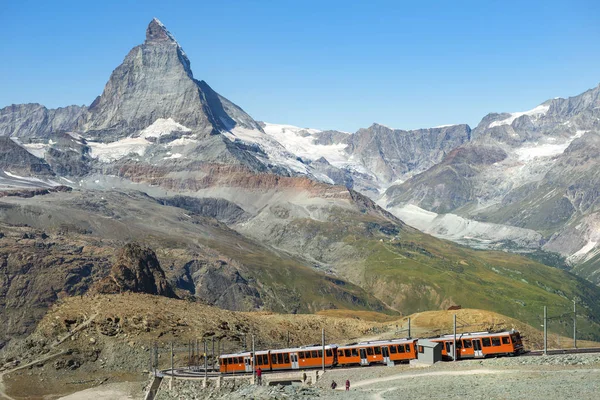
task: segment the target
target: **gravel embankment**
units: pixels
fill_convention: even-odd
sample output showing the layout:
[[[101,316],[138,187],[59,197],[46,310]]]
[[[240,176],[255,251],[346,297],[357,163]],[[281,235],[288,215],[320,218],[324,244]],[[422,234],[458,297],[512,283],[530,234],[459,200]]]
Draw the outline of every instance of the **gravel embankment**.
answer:
[[[563,399],[597,399],[600,392],[600,355],[559,355],[543,357],[521,357],[441,363],[428,368],[411,368],[407,366],[360,368],[327,371],[315,388],[297,385],[282,387],[256,387],[245,384],[234,387],[229,382],[226,388],[203,390],[200,382],[188,381],[179,381],[173,391],[162,390],[156,400],[193,399],[290,399],[295,400],[316,398],[357,400],[368,399],[378,400],[403,398],[420,399],[442,398],[447,399],[538,399],[542,400]],[[338,383],[338,389],[343,387],[347,378],[352,383],[350,392],[331,390],[329,386],[333,379]]]

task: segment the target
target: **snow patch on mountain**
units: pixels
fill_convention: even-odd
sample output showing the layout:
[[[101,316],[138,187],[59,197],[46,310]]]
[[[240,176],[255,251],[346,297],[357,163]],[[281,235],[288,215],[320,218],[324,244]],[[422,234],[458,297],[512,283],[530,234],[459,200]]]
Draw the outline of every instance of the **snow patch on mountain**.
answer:
[[[321,145],[313,143],[315,139],[314,134],[322,132],[317,129],[301,128],[290,125],[283,125],[279,124],[265,123],[264,129],[265,133],[282,145],[288,151],[304,159],[312,160],[316,160],[322,157],[326,159],[329,163],[335,166],[345,165],[348,161],[348,156],[344,150],[347,146],[346,144]]]
[[[509,117],[503,120],[491,122],[487,128],[491,128],[504,125],[510,125],[518,118],[525,115],[536,117],[539,117],[546,114],[549,109],[549,105],[540,105],[529,111],[511,113]]]
[[[539,157],[552,157],[563,153],[572,141],[582,136],[582,135],[588,131],[580,130],[576,132],[576,134],[562,143],[536,143],[518,148],[515,152],[517,155],[520,161],[528,162]],[[555,141],[557,138],[549,138],[549,141]]]
[[[233,142],[238,141],[245,143],[258,145],[261,150],[267,155],[267,159],[262,161],[286,168],[296,173],[309,174],[309,170],[306,164],[299,160],[297,156],[289,151],[276,140],[267,135],[263,132],[256,129],[249,129],[237,126],[227,131],[223,132],[224,136]]]
[[[144,138],[140,137],[127,137],[114,142],[106,143],[88,141],[88,145],[91,150],[90,154],[92,158],[96,158],[102,162],[110,162],[118,160],[130,154],[136,154],[142,157],[145,153],[146,149],[152,144]]]
[[[162,136],[171,134],[177,132],[190,132],[192,130],[178,123],[171,118],[163,119],[165,118],[159,118],[152,124],[140,132],[140,137],[145,138],[158,138]]]
[[[40,158],[43,160],[50,145],[45,143],[22,143],[16,138],[10,138],[17,144],[22,147],[28,152],[34,156]]]

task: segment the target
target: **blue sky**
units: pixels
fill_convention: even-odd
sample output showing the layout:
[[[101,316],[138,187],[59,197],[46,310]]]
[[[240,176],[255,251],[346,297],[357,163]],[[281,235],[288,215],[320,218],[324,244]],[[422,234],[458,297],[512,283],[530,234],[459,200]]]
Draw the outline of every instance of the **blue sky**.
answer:
[[[154,16],[160,19],[177,39],[189,56],[196,79],[204,79],[217,91],[236,103],[258,120],[309,127],[354,131],[375,122],[406,130],[455,123],[469,123],[473,128],[487,112],[526,111],[549,98],[573,96],[600,84],[600,1],[413,1],[213,1],[94,1],[6,1],[0,11],[4,35],[0,49],[0,108],[13,103],[37,102],[52,107],[90,103],[100,94],[113,69],[119,65],[129,50],[144,40],[146,26]]]

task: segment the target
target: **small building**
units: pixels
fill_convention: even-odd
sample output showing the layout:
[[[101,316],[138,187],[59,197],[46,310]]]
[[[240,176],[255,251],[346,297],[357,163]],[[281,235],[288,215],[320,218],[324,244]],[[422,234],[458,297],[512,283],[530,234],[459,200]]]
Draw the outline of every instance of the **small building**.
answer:
[[[430,340],[424,339],[420,339],[418,342],[417,354],[417,358],[419,363],[431,365],[439,361],[442,361],[442,350],[443,344],[439,342],[434,342]]]

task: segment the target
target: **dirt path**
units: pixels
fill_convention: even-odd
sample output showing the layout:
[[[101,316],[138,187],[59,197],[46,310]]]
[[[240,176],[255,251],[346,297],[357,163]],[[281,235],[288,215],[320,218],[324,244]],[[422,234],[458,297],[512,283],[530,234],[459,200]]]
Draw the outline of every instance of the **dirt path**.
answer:
[[[521,371],[513,370],[502,370],[480,369],[472,369],[474,370],[452,371],[440,371],[420,373],[405,374],[399,374],[386,377],[376,378],[359,381],[351,385],[352,389],[393,381],[414,378],[437,376],[448,376],[485,375],[511,373],[518,373]],[[401,387],[391,387],[377,392],[371,395],[371,400],[384,400],[383,394],[399,389]],[[335,390],[346,390],[341,386]]]
[[[95,387],[73,393],[67,396],[59,398],[58,400],[87,400],[91,399],[98,400],[126,400],[139,399],[143,398],[143,393],[137,393],[139,390],[134,383],[126,382],[121,382],[119,383],[107,384],[100,387]]]

